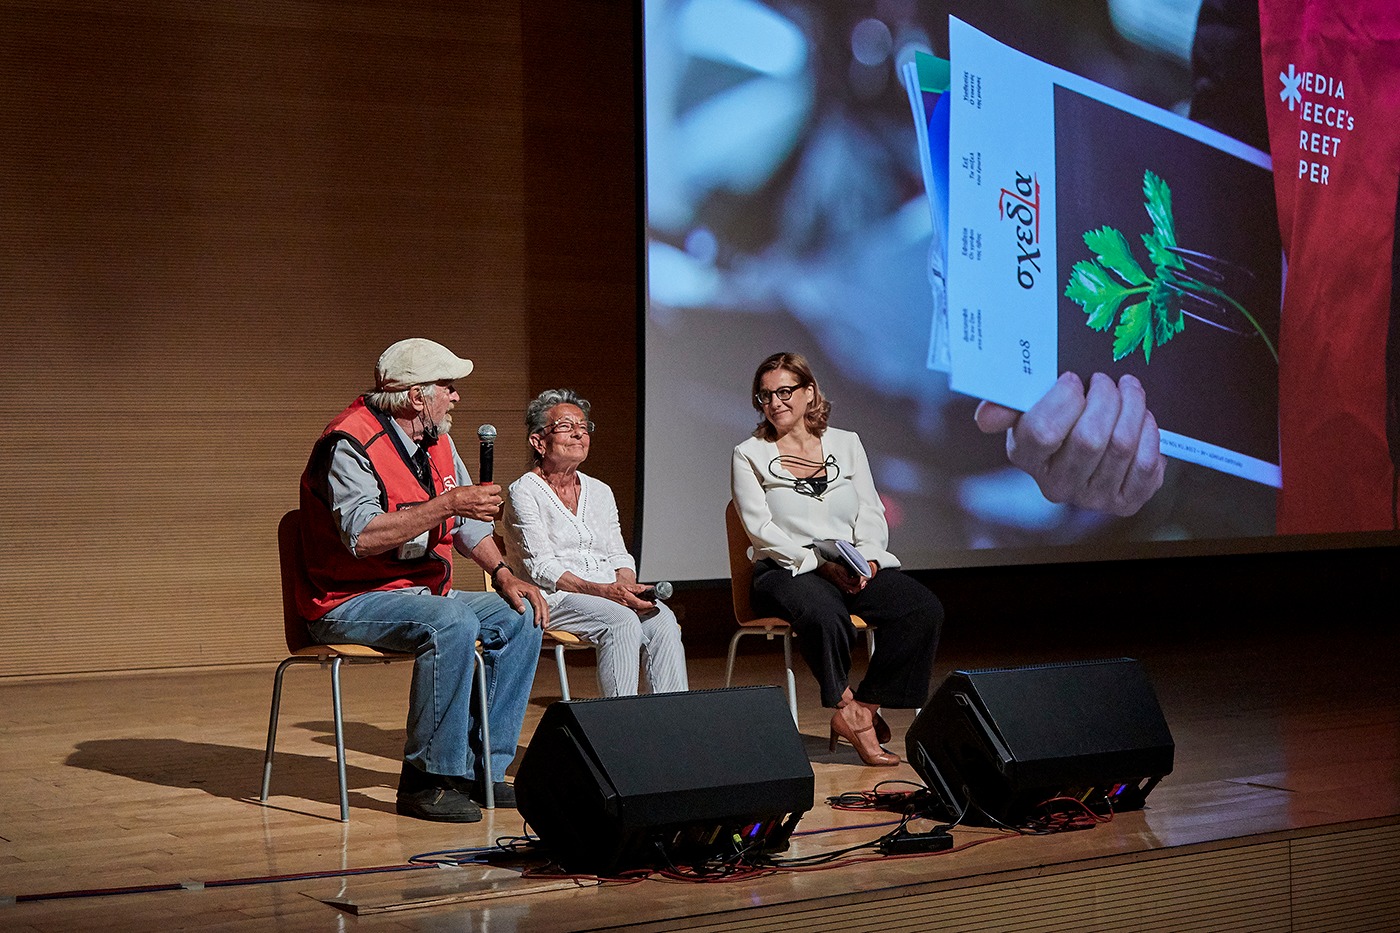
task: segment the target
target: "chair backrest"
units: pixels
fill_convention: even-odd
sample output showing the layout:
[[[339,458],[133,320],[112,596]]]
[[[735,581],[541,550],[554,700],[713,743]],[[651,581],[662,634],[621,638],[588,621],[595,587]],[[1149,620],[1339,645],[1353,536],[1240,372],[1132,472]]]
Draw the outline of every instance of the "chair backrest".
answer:
[[[284,621],[284,632],[289,652],[294,653],[313,644],[307,626],[307,621],[298,610],[295,597],[296,590],[295,583],[305,575],[305,566],[303,558],[299,509],[293,509],[283,516],[278,525],[278,546]]]
[[[751,605],[751,588],[753,573],[753,563],[749,554],[750,540],[739,516],[735,505],[732,500],[726,504],[725,519],[731,580],[731,597],[736,620],[741,624],[753,620],[756,616]]]

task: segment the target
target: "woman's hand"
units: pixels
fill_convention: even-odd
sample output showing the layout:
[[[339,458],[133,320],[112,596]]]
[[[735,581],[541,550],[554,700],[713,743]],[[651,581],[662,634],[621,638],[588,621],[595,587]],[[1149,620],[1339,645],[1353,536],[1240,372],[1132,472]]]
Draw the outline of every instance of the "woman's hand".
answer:
[[[629,571],[618,570],[616,574],[617,579],[611,583],[598,583],[585,580],[568,571],[561,575],[555,584],[557,589],[564,592],[572,592],[595,596],[610,600],[640,613],[655,610],[655,603],[637,597],[647,588],[637,583],[634,575]]]
[[[834,585],[844,593],[852,595],[863,590],[868,583],[868,579],[852,572],[840,564],[829,562],[823,562],[818,565],[816,572]]]
[[[597,584],[598,590],[595,594],[611,600],[640,613],[655,609],[655,603],[639,598],[638,594],[648,589],[636,582],[630,583],[619,581],[611,584]]]

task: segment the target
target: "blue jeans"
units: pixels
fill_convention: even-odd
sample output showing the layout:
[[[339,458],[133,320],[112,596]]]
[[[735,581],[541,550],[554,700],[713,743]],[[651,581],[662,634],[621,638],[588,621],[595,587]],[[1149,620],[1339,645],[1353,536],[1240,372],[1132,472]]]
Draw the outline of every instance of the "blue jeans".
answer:
[[[313,637],[320,643],[354,643],[415,654],[407,723],[404,760],[428,773],[476,778],[474,739],[478,735],[478,712],[472,703],[475,644],[479,639],[486,667],[493,781],[502,781],[515,752],[539,657],[541,634],[528,603],[524,614],[515,612],[499,595],[451,590],[446,596],[397,591],[373,591],[351,598],[308,626]]]

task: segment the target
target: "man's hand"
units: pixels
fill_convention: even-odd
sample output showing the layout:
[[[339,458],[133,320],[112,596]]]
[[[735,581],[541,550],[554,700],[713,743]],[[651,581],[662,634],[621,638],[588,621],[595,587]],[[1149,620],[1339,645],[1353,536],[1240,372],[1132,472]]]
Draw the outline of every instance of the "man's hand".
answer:
[[[526,601],[533,608],[535,624],[541,628],[547,628],[549,619],[548,605],[540,591],[533,585],[516,577],[508,568],[503,568],[498,572],[495,583],[496,592],[504,598],[514,611],[523,612]]]
[[[500,513],[502,503],[501,488],[495,484],[476,484],[465,486],[457,486],[445,492],[439,497],[454,515],[485,522],[493,522]]]
[[[1125,374],[1116,385],[1110,377],[1099,373],[1092,375],[1087,397],[1079,376],[1067,372],[1024,414],[987,401],[980,402],[974,417],[983,433],[1006,432],[1007,453],[1011,463],[1033,476],[1047,500],[1103,511],[1125,517],[1135,514],[1162,485],[1165,467],[1158,426],[1147,406],[1145,392],[1137,378]]]

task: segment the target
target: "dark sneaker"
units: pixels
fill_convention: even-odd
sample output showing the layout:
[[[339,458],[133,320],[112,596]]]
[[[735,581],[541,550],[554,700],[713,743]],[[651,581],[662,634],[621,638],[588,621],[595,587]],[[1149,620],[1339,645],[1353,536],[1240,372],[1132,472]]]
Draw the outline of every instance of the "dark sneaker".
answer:
[[[470,797],[477,804],[482,807],[486,806],[485,786],[480,779],[460,777],[452,777],[449,786],[455,790]],[[494,807],[515,808],[517,803],[513,786],[503,781],[493,783]]]
[[[483,817],[481,810],[469,797],[451,789],[439,787],[431,787],[407,793],[400,791],[396,799],[396,812],[402,815],[430,821],[460,823],[479,822]]]
[[[504,781],[499,781],[492,784],[494,806],[498,808],[513,808],[517,807],[515,791],[512,785]],[[485,789],[484,784],[480,779],[472,782],[473,787],[469,797],[483,807],[485,804]]]
[[[429,774],[405,762],[402,767],[396,800],[396,813],[429,821],[462,823],[479,821],[483,818],[480,808],[454,783],[458,780],[449,776]]]

